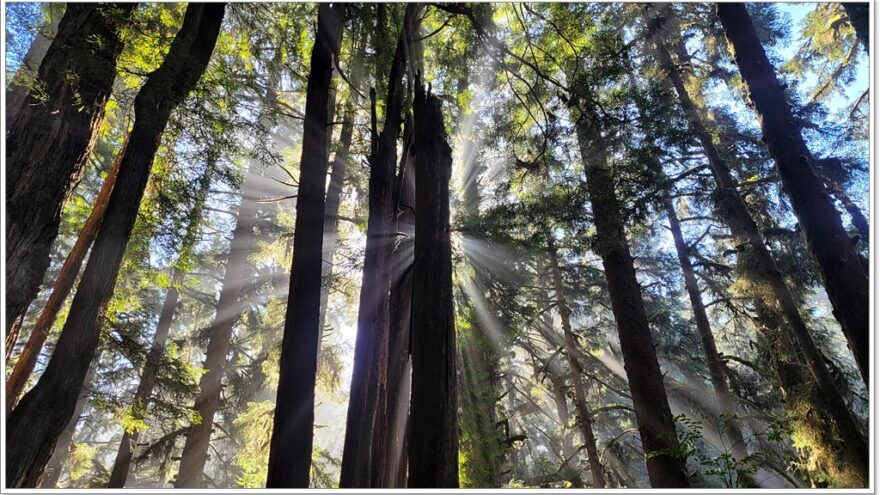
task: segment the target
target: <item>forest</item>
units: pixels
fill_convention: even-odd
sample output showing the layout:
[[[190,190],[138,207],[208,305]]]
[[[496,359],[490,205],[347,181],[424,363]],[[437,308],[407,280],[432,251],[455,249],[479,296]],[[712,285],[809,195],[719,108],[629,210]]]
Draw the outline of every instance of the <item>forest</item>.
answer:
[[[5,3],[5,225],[4,481],[6,488],[870,488],[870,269],[869,3]]]

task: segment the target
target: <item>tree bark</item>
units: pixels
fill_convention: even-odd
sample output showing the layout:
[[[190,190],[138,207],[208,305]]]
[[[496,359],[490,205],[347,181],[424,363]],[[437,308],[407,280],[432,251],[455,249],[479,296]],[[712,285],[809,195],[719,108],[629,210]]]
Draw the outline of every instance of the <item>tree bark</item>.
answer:
[[[8,122],[6,141],[6,288],[6,329],[21,316],[37,294],[49,262],[50,247],[58,233],[64,203],[81,179],[84,167],[95,141],[116,73],[115,66],[123,45],[118,32],[127,23],[136,3],[126,4],[70,4],[59,24],[58,32],[41,63],[38,75],[38,87],[29,91],[15,119]]]
[[[135,121],[121,163],[116,186],[111,194],[105,217],[54,352],[41,378],[33,389],[24,396],[7,420],[7,484],[12,487],[31,487],[35,485],[50,456],[56,440],[71,417],[90,362],[93,358],[98,344],[104,311],[112,295],[122,258],[133,227],[149,175],[151,163],[172,110],[181,102],[195,85],[206,68],[220,30],[225,4],[190,4],[182,26],[161,66],[150,74],[135,100]]]
[[[200,179],[194,204],[188,215],[187,229],[180,247],[177,263],[172,268],[172,285],[168,288],[152,342],[132,404],[132,417],[137,420],[144,420],[157,380],[172,322],[178,305],[179,295],[178,287],[183,283],[184,274],[179,271],[177,266],[188,261],[197,238],[201,224],[203,211],[213,173],[214,161],[209,160],[207,169]],[[127,479],[133,454],[139,435],[139,431],[124,431],[108,483],[107,488],[123,488]]]
[[[340,136],[340,147],[335,156],[331,168],[330,180],[327,188],[324,217],[322,251],[322,287],[320,305],[319,331],[320,331],[319,343],[322,342],[330,290],[330,284],[333,274],[333,260],[337,250],[338,234],[338,219],[343,184],[347,171],[350,158],[349,152],[351,147],[354,124],[354,108],[350,103],[346,108]]]
[[[35,366],[56,319],[72,289],[85,259],[98,233],[118,175],[121,159],[124,154],[125,145],[123,145],[123,152],[118,154],[106,177],[96,198],[92,209],[53,284],[52,292],[37,321],[6,383],[6,399],[7,415],[17,403]],[[11,349],[7,348],[7,354],[11,354]]]
[[[63,14],[64,4],[49,4],[47,9],[43,9],[47,17],[38,29],[32,42],[20,65],[12,79],[8,84],[6,90],[6,120],[8,124],[14,121],[20,110],[32,86],[33,81],[37,79],[39,68],[58,30],[59,24]]]
[[[382,361],[383,352],[387,361],[389,297],[391,286],[391,257],[394,239],[392,228],[395,213],[393,200],[395,177],[397,137],[402,123],[402,103],[403,93],[402,80],[409,54],[409,42],[421,5],[408,3],[389,74],[384,126],[380,135],[376,135],[375,90],[371,90],[372,116],[369,191],[369,208],[365,254],[359,305],[358,322],[353,370],[340,477],[340,488],[371,487],[371,460],[374,424],[379,391],[380,368],[388,365]]]
[[[68,459],[78,424],[83,412],[89,401],[89,397],[87,392],[84,388],[76,404],[73,415],[68,424],[59,438],[51,458],[40,480],[40,487],[46,489],[52,489],[56,488],[61,475],[65,461]],[[93,361],[85,378],[84,383],[88,386],[92,381],[97,369],[97,361]]]
[[[200,417],[200,422],[193,425],[187,434],[177,478],[174,483],[175,488],[202,488],[203,473],[209,446],[214,416],[219,407],[223,380],[226,368],[233,328],[243,309],[239,298],[248,272],[247,260],[253,240],[253,232],[257,207],[258,181],[259,175],[255,164],[250,164],[242,191],[242,198],[231,241],[214,321],[208,331],[209,338],[203,367],[207,370],[200,379],[198,395],[195,400],[194,409]]]
[[[592,478],[592,488],[605,488],[605,483],[603,469],[599,459],[596,439],[592,429],[592,424],[586,392],[581,378],[582,372],[581,366],[577,359],[577,345],[570,321],[570,311],[564,290],[559,263],[557,250],[551,238],[548,242],[548,250],[549,266],[556,295],[557,310],[560,316],[563,329],[566,353],[569,365],[572,383],[575,394],[575,405],[588,456],[588,462]]]
[[[736,401],[728,388],[726,368],[717,349],[714,337],[690,257],[690,250],[684,239],[679,221],[673,204],[668,194],[664,193],[663,201],[673,237],[677,255],[682,271],[686,290],[690,300],[695,322],[709,373],[710,378],[721,412],[726,415],[726,432],[731,442],[730,451],[735,460],[743,460],[748,454],[747,446],[739,422],[734,418],[737,413]]]
[[[678,455],[679,443],[645,309],[620,215],[620,207],[607,161],[607,152],[594,115],[585,114],[581,116],[576,129],[587,176],[587,185],[597,233],[594,249],[602,259],[615,318],[626,372],[629,383],[640,436],[647,456],[646,462],[651,486],[655,488],[678,487],[690,487],[684,462]]]
[[[717,12],[734,52],[734,58],[745,82],[762,127],[763,139],[776,163],[784,188],[788,195],[810,251],[817,263],[828,295],[866,385],[869,385],[869,283],[867,275],[842,225],[840,217],[815,171],[812,156],[800,132],[786,98],[783,86],[778,81],[773,67],[767,58],[744,4],[718,4]]]
[[[143,420],[150,402],[153,390],[156,384],[158,370],[179,298],[179,293],[177,287],[171,286],[167,292],[149,354],[135,394],[132,406],[132,418],[139,420]],[[127,479],[133,454],[139,435],[139,431],[124,431],[111,472],[107,488],[123,488]]]
[[[328,104],[330,93],[334,54],[338,52],[342,37],[344,6],[340,4],[321,4],[319,8],[316,38],[312,51],[308,78],[302,154],[298,192],[291,278],[281,355],[279,384],[270,449],[267,488],[308,488],[312,453],[314,406],[314,388],[316,379],[320,312],[323,225],[325,206],[325,187],[328,163]]]
[[[417,75],[415,82],[414,114],[415,190],[416,203],[412,315],[412,387],[409,441],[409,488],[458,488],[458,444],[454,312],[452,288],[452,265],[449,216],[449,184],[452,162],[451,149],[447,143],[440,99],[424,90]]]
[[[409,360],[411,321],[413,245],[414,227],[414,165],[412,151],[412,114],[407,114],[404,130],[404,140],[399,169],[395,182],[392,202],[396,211],[392,229],[398,236],[391,254],[390,275],[392,283],[389,296],[388,322],[389,328],[387,344],[383,344],[384,354],[380,358],[378,383],[379,389],[373,428],[373,444],[371,448],[371,487],[376,488],[388,487],[397,479],[395,471],[399,465],[399,457],[406,457],[402,449],[402,432],[406,423],[409,401],[409,389],[405,387],[404,373],[406,372]],[[401,400],[405,401],[405,407],[400,407]],[[390,486],[401,488],[406,486]]]
[[[798,305],[783,278],[743,200],[728,166],[719,153],[697,107],[687,91],[681,75],[659,35],[663,32],[665,20],[661,14],[655,18],[650,26],[660,64],[676,92],[692,131],[697,135],[706,155],[716,183],[714,198],[717,212],[730,227],[735,242],[738,246],[738,259],[742,263],[755,265],[752,273],[766,283],[788,324],[789,329],[801,348],[807,365],[819,388],[827,400],[848,449],[852,449],[851,458],[863,460],[862,464],[867,468],[867,447],[849,410],[834,383],[800,313]]]
[[[858,38],[862,44],[867,54],[870,54],[870,41],[869,36],[870,14],[869,3],[865,2],[863,3],[859,2],[851,3],[845,2],[842,3],[850,22],[856,32]]]

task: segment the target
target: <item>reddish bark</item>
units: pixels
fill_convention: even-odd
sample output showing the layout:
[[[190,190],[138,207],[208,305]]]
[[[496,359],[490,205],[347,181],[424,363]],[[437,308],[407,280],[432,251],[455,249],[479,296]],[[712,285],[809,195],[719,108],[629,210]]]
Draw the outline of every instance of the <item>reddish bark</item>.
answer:
[[[14,408],[22,394],[27,381],[35,366],[55,321],[74,285],[83,263],[97,235],[119,172],[119,165],[124,154],[125,144],[118,154],[106,177],[96,198],[92,209],[52,286],[52,292],[37,321],[6,383],[6,400],[7,414]]]
[[[39,87],[30,90],[14,120],[8,122],[6,141],[6,312],[6,329],[21,316],[37,294],[49,262],[50,247],[58,233],[64,203],[81,179],[84,167],[95,141],[116,73],[115,66],[123,46],[118,32],[127,22],[137,4],[81,4],[71,3],[59,24],[58,32],[40,65],[38,76]]]
[[[151,164],[171,112],[184,99],[200,78],[206,68],[220,30],[225,4],[190,4],[182,26],[161,66],[149,76],[135,99],[135,121],[121,163],[116,186],[111,194],[103,222],[54,352],[40,380],[21,400],[7,420],[7,448],[6,481],[9,487],[34,487],[51,455],[58,437],[72,416],[85,377],[98,345],[104,312],[113,292],[125,249],[131,234],[140,204],[149,176]]]

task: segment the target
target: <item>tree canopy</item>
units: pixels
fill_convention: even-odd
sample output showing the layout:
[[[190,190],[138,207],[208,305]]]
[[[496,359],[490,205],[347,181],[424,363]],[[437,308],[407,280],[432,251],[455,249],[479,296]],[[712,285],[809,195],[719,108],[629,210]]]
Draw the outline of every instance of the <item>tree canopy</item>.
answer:
[[[423,3],[137,3],[63,4],[7,2],[6,7],[6,422],[5,480],[9,488],[863,488],[869,486],[870,367],[869,288],[869,49],[867,4]]]

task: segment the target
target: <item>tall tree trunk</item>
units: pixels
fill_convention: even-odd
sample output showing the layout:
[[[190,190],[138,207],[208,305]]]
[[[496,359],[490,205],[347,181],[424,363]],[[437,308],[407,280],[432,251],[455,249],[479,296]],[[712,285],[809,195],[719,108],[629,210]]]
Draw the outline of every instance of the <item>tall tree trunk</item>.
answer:
[[[586,114],[581,116],[576,130],[587,177],[587,183],[597,234],[594,249],[602,258],[625,367],[632,395],[637,423],[645,453],[649,479],[653,488],[689,486],[684,461],[675,454],[678,450],[678,439],[642,297],[620,214],[620,207],[607,161],[607,152],[594,115]]]
[[[786,408],[792,420],[792,436],[798,437],[802,443],[808,445],[808,471],[812,474],[821,473],[830,477],[834,485],[839,487],[858,486],[864,483],[865,469],[857,458],[852,457],[853,449],[846,448],[836,428],[828,404],[802,363],[802,359],[798,354],[798,346],[784,329],[784,318],[779,311],[758,299],[755,304],[760,333],[766,340],[771,364],[779,380],[779,385]]]
[[[14,121],[24,103],[32,84],[38,77],[39,68],[52,42],[56,35],[65,5],[60,3],[56,4],[50,3],[44,11],[46,18],[38,29],[32,42],[13,78],[8,84],[6,90],[6,121],[8,125]]]
[[[324,219],[324,239],[322,245],[322,280],[325,284],[322,286],[319,328],[321,332],[320,344],[323,339],[330,288],[329,282],[332,278],[333,272],[333,260],[338,247],[338,238],[339,210],[343,185],[348,172],[349,161],[355,123],[355,109],[360,99],[358,93],[352,90],[342,116],[343,121],[340,133],[340,143],[331,166],[330,181],[327,188]],[[365,28],[355,36],[358,40],[349,64],[348,71],[352,80],[360,82],[364,77],[364,61],[366,57],[367,33]],[[328,132],[328,140],[332,133]],[[319,354],[319,369],[320,367],[320,352]],[[355,88],[359,90],[361,85]]]
[[[726,162],[722,158],[697,108],[686,89],[683,79],[660,36],[664,29],[665,20],[661,15],[654,19],[650,27],[661,65],[675,90],[693,132],[697,135],[706,155],[716,183],[714,198],[717,212],[729,226],[737,246],[740,263],[752,263],[756,265],[753,273],[767,284],[787,322],[789,328],[802,350],[806,363],[818,386],[826,398],[840,429],[841,437],[845,439],[847,449],[852,449],[851,458],[863,460],[863,466],[867,468],[867,447],[850,412],[833,381],[801,315],[795,299],[785,282],[738,190],[737,185]]]
[[[812,156],[802,136],[785,95],[784,88],[777,79],[774,68],[767,57],[743,3],[718,4],[717,12],[734,52],[734,58],[739,68],[762,127],[763,139],[776,163],[784,188],[788,195],[811,253],[819,266],[825,288],[866,385],[869,383],[869,283],[867,275],[842,225],[840,217],[814,169]]]
[[[317,32],[311,56],[307,90],[302,155],[301,159],[291,277],[281,354],[279,384],[270,449],[267,488],[307,488],[309,483],[313,441],[314,389],[316,379],[320,313],[322,240],[325,205],[325,187],[328,163],[328,105],[333,67],[333,58],[341,43],[344,12],[343,4],[320,4],[318,13]]]
[[[340,488],[370,487],[373,429],[379,392],[378,388],[380,368],[388,365],[381,362],[382,354],[387,358],[389,297],[391,286],[391,255],[394,248],[392,226],[395,214],[393,200],[395,177],[397,137],[402,123],[403,78],[409,53],[409,42],[421,5],[407,4],[401,31],[390,69],[385,109],[385,120],[381,135],[376,133],[375,90],[371,91],[372,119],[369,190],[369,209],[363,275],[361,286],[354,362],[340,477]]]
[[[78,424],[83,412],[89,401],[89,396],[85,389],[92,381],[97,369],[97,361],[93,361],[91,365],[84,381],[85,385],[76,404],[73,415],[57,442],[54,451],[50,460],[40,479],[40,487],[44,489],[51,489],[56,488],[62,472],[65,461],[68,459]]]
[[[84,167],[95,141],[116,73],[115,66],[123,45],[118,32],[127,24],[136,4],[74,4],[69,4],[58,26],[58,32],[41,63],[38,75],[39,88],[30,89],[14,121],[7,122],[6,151],[6,329],[21,316],[37,294],[49,262],[50,247],[58,233],[64,203],[81,179]]]
[[[418,76],[415,81],[414,109],[415,195],[416,200],[412,316],[412,360],[413,364],[409,448],[409,488],[458,488],[458,444],[454,312],[452,288],[452,264],[449,216],[449,184],[452,162],[451,149],[447,143],[440,99],[425,91]]]
[[[200,417],[200,422],[193,425],[187,434],[177,477],[174,483],[175,488],[202,488],[203,471],[206,461],[215,414],[219,407],[222,387],[234,325],[243,311],[240,294],[248,273],[247,259],[253,242],[253,232],[257,207],[256,199],[258,195],[259,175],[256,164],[250,164],[242,191],[242,198],[226,261],[226,266],[214,320],[208,330],[209,339],[205,353],[204,367],[207,371],[200,379],[198,395],[195,400],[194,409]]]
[[[322,251],[322,272],[321,276],[323,282],[320,301],[319,338],[319,345],[323,338],[330,288],[330,284],[333,274],[333,260],[337,250],[338,234],[338,219],[343,183],[347,173],[354,126],[354,106],[348,103],[344,115],[340,138],[340,148],[336,153],[331,168],[330,180],[327,188],[324,217]]]
[[[152,398],[153,390],[157,382],[158,371],[162,363],[171,326],[178,305],[179,295],[178,287],[183,283],[184,274],[176,268],[183,263],[187,263],[198,237],[205,203],[211,182],[215,160],[209,160],[206,170],[200,179],[194,204],[188,214],[186,232],[181,244],[177,263],[172,268],[172,283],[166,294],[152,342],[133,401],[131,412],[132,418],[136,420],[143,420]],[[136,430],[131,432],[125,430],[110,474],[107,488],[123,488],[127,479],[133,454],[140,432]]]
[[[195,85],[206,68],[220,30],[225,4],[192,4],[188,6],[183,25],[172,43],[168,54],[160,67],[150,74],[135,100],[135,121],[121,162],[117,185],[112,192],[104,219],[54,352],[42,376],[33,389],[24,396],[7,420],[7,484],[12,487],[30,487],[36,484],[60,434],[72,415],[86,373],[98,345],[104,310],[112,295],[122,258],[133,227],[149,175],[151,164],[170,114]]]
[[[666,212],[674,242],[679,263],[682,270],[686,290],[688,294],[710,378],[721,412],[727,416],[725,424],[727,436],[731,442],[730,451],[735,460],[743,460],[748,454],[747,446],[739,422],[733,418],[737,413],[736,401],[728,387],[726,368],[717,349],[714,337],[690,257],[690,250],[683,236],[679,220],[672,202],[667,193],[663,192],[663,198],[664,208]]]
[[[575,393],[575,404],[578,415],[578,419],[584,438],[584,442],[587,452],[593,488],[605,488],[605,483],[603,469],[599,459],[597,444],[592,428],[592,424],[587,397],[581,376],[583,371],[577,359],[577,345],[570,321],[570,311],[567,299],[564,294],[564,290],[559,263],[557,250],[551,238],[548,242],[548,250],[549,266],[556,295],[557,310],[560,316],[564,334],[566,354],[568,360],[573,388]]]
[[[105,179],[101,189],[95,199],[93,207],[53,284],[52,292],[35,325],[6,383],[6,402],[7,414],[13,409],[24,390],[27,381],[35,366],[56,319],[75,283],[81,267],[98,233],[118,175],[123,152],[118,154]],[[11,354],[11,348],[7,347],[7,355]]]
[[[414,227],[414,165],[412,151],[412,115],[407,113],[403,134],[404,138],[399,168],[393,187],[392,201],[394,208],[391,231],[397,233],[398,237],[394,243],[389,270],[391,282],[389,297],[387,342],[381,344],[376,411],[374,419],[370,462],[371,466],[370,484],[374,488],[383,488],[394,482],[393,470],[396,466],[389,457],[400,455],[400,443],[402,439],[398,433],[406,421],[407,407],[402,412],[398,406],[401,395],[408,398],[409,390],[401,388],[409,357],[411,318],[413,245]]]
[[[847,16],[867,54],[870,54],[870,41],[869,37],[870,15],[869,3],[865,2],[844,2],[842,4]]]
[[[179,298],[179,293],[176,286],[172,286],[168,290],[162,309],[149,354],[135,394],[132,406],[132,417],[137,420],[143,420],[151,399],[152,392],[156,384],[158,370]],[[127,479],[133,454],[140,432],[124,430],[123,434],[111,472],[107,488],[123,488]],[[175,284],[179,281],[179,277],[175,277]]]

